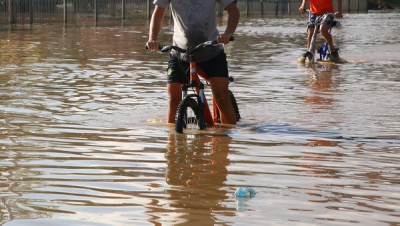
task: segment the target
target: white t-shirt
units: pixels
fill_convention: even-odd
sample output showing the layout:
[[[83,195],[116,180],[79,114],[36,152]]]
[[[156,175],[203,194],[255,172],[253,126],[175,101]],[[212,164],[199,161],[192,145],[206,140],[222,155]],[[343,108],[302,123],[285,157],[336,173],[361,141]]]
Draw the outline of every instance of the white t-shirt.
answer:
[[[237,0],[154,0],[154,4],[162,8],[167,8],[169,5],[174,22],[173,44],[182,48],[193,47],[205,41],[215,40],[219,34],[216,23],[216,18],[217,2],[219,2],[224,9],[230,4]],[[220,45],[218,47],[210,48],[204,48],[196,53],[196,62],[204,62],[218,55],[222,50],[224,46]]]

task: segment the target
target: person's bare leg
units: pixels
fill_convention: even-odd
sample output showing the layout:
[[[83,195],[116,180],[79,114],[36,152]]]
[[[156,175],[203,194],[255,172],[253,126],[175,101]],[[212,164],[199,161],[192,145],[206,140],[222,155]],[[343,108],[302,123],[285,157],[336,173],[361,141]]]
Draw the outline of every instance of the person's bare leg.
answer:
[[[213,95],[218,107],[220,111],[221,121],[222,124],[228,124],[235,125],[236,123],[236,117],[229,94],[228,89],[228,85],[229,83],[228,78],[217,77],[214,77],[210,78],[210,83]]]
[[[311,43],[314,33],[314,30],[317,28],[309,28],[308,31],[308,39],[307,48],[310,49]],[[314,44],[313,48],[311,50],[312,53],[315,54],[315,44]],[[316,40],[317,36],[317,34],[315,37]],[[315,43],[315,39],[314,42]]]
[[[308,30],[308,38],[307,45],[307,49],[311,48],[310,47],[311,42],[314,30],[315,29],[310,27]]]
[[[182,99],[182,95],[181,88],[182,84],[180,83],[172,83],[167,85],[167,89],[169,98],[168,103],[168,109],[167,122],[170,123],[175,123],[175,119],[177,110],[179,104]]]
[[[331,34],[329,32],[330,27],[328,25],[324,24],[322,24],[320,28],[320,30],[321,34],[328,43],[330,52],[333,52],[335,49],[333,42],[333,40]]]

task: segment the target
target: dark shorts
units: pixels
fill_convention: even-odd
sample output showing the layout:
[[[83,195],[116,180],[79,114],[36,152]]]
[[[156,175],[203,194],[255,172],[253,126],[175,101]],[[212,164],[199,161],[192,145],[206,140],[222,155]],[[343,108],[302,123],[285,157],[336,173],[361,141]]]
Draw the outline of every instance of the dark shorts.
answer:
[[[168,84],[175,82],[182,83],[189,83],[190,78],[189,67],[189,62],[185,62],[180,60],[176,55],[170,53],[170,59],[168,65],[167,76],[168,76],[167,80]],[[229,76],[228,72],[228,68],[225,51],[220,51],[222,52],[210,60],[205,62],[197,63],[197,66],[201,68],[207,75],[208,78],[215,77],[224,77],[228,78]]]
[[[332,23],[334,19],[334,14],[330,13],[325,13],[327,14],[310,14],[309,17],[309,21],[307,25],[307,28],[314,28],[316,23],[325,24],[329,26],[331,26]]]

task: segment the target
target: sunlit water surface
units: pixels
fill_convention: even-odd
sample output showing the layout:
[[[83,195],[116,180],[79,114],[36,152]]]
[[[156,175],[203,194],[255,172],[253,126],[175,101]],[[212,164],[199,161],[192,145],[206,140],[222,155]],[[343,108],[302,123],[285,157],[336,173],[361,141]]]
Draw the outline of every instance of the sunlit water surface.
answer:
[[[101,226],[136,225],[400,225],[400,168],[398,162],[400,151],[400,43],[400,14],[353,14],[343,17],[341,26],[332,30],[336,44],[341,48],[340,56],[349,63],[337,64],[319,64],[309,67],[297,64],[297,59],[305,50],[307,17],[275,18],[242,18],[235,41],[226,46],[231,74],[237,81],[230,86],[238,102],[242,119],[235,129],[210,128],[197,134],[177,135],[166,122],[167,95],[165,91],[166,53],[148,53],[143,47],[147,39],[148,26],[146,20],[134,26],[100,27],[80,27],[53,25],[20,26],[0,30],[0,148],[0,224],[8,226],[47,225],[90,225]],[[257,196],[246,200],[236,199],[234,193],[239,186],[253,187]],[[167,21],[160,40],[170,44],[172,26]]]

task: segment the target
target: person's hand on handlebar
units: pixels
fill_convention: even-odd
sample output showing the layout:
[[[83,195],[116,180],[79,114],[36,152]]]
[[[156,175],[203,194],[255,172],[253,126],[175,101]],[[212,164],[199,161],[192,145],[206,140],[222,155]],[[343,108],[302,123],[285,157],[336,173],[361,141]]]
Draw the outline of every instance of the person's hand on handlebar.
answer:
[[[222,34],[217,37],[217,42],[223,44],[228,44],[231,37],[231,35]]]
[[[302,13],[306,12],[306,8],[304,4],[302,4],[299,8],[299,12]]]
[[[159,43],[157,40],[149,40],[146,45],[147,49],[151,51],[158,51],[159,49],[160,44]]]
[[[335,12],[334,15],[335,18],[342,18],[343,16],[341,12]]]

